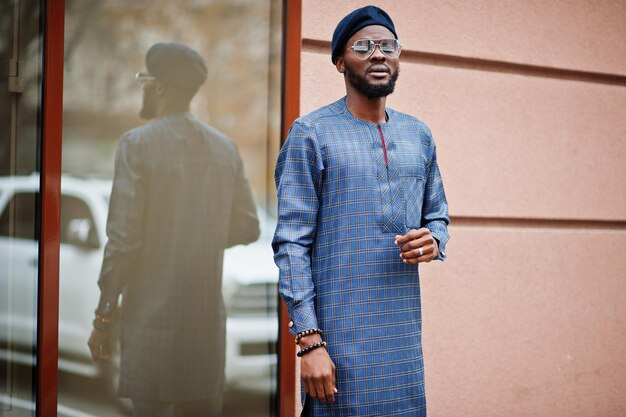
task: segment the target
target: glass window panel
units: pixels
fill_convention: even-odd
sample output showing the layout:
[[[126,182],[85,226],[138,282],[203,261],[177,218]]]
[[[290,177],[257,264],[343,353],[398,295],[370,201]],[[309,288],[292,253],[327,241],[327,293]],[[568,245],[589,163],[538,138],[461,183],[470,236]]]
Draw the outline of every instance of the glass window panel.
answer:
[[[41,9],[39,1],[14,0],[0,2],[0,60],[2,67],[0,74],[0,415],[9,417],[34,416],[36,388],[35,384],[38,271],[39,252],[38,247],[39,226],[37,221],[39,209],[39,155],[40,133],[39,117],[41,102],[41,59],[42,43],[40,35],[40,17]]]
[[[270,245],[276,221],[273,169],[280,144],[280,83],[282,50],[282,1],[271,0],[72,1],[66,0],[66,37],[61,235],[59,350],[60,404],[97,415],[126,416],[134,404],[147,414],[192,401],[203,407],[222,407],[226,416],[273,416],[276,389],[277,291],[278,274]],[[159,58],[154,66],[145,64],[145,53],[157,42],[173,42],[191,47],[203,58],[209,76],[195,94],[187,113],[184,91],[195,76],[199,63],[179,57]],[[87,344],[97,306],[104,319],[97,322],[114,340],[110,362],[104,365],[94,362]],[[121,307],[111,316],[102,308],[111,294]],[[136,72],[150,73],[158,80],[135,81]],[[95,353],[109,336],[98,335]],[[106,288],[103,292],[97,284],[100,277]],[[166,48],[159,53],[167,55],[172,51]]]
[[[0,218],[0,236],[29,240],[35,240],[34,220],[36,215],[36,195],[33,191],[29,193],[15,193],[7,203]]]

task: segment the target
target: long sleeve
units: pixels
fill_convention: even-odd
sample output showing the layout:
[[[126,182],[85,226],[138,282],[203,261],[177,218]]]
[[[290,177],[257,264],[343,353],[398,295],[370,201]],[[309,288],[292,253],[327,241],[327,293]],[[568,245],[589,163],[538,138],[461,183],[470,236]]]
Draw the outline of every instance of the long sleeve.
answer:
[[[279,291],[288,308],[290,317],[294,324],[291,330],[293,334],[318,327],[314,306],[315,291],[311,271],[311,250],[316,237],[316,226],[322,182],[323,164],[319,148],[311,128],[297,121],[292,126],[288,138],[280,152],[275,173],[275,178],[278,194],[278,223],[272,245],[275,253],[274,259],[280,271]]]
[[[98,310],[102,310],[106,304],[117,306],[118,298],[131,274],[134,256],[142,245],[143,226],[142,217],[145,201],[145,192],[141,169],[141,155],[136,143],[132,139],[132,135],[127,134],[119,142],[115,158],[115,170],[107,223],[107,235],[108,239],[105,249],[102,267],[98,283],[101,290],[101,296]]]
[[[434,259],[444,260],[446,256],[445,251],[446,244],[450,238],[447,227],[449,223],[448,205],[439,168],[437,162],[435,141],[431,141],[432,157],[428,169],[422,212],[422,222],[423,226],[429,229],[434,238],[438,241],[439,249],[439,255]]]
[[[249,184],[245,176],[242,162],[237,152],[237,179],[235,187],[233,203],[233,212],[231,216],[228,241],[228,247],[240,244],[248,244],[258,239],[260,232],[258,220],[256,211],[256,207]]]

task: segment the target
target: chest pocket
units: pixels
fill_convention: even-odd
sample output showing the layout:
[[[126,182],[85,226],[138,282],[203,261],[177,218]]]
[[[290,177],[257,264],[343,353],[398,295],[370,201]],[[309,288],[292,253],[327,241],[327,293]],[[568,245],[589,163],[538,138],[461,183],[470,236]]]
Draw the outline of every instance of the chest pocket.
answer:
[[[426,179],[425,176],[419,175],[405,175],[403,177],[405,201],[405,225],[407,229],[419,229],[421,225],[422,209],[426,183]]]

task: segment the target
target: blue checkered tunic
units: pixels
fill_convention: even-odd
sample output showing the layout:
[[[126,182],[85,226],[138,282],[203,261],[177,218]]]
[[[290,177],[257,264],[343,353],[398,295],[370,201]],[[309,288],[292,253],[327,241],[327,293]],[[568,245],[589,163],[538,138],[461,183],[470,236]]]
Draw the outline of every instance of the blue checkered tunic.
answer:
[[[426,416],[421,328],[420,286],[417,265],[403,264],[394,241],[395,234],[404,234],[412,228],[427,227],[439,242],[440,259],[444,259],[449,219],[446,198],[436,159],[435,145],[428,126],[412,117],[387,108],[388,123],[375,124],[357,119],[348,111],[344,98],[295,121],[279,156],[275,176],[278,192],[278,224],[273,243],[276,262],[280,269],[280,293],[287,305],[293,323],[292,334],[314,328],[323,329],[329,353],[336,366],[337,402],[330,404],[313,401],[313,416],[396,416]]]

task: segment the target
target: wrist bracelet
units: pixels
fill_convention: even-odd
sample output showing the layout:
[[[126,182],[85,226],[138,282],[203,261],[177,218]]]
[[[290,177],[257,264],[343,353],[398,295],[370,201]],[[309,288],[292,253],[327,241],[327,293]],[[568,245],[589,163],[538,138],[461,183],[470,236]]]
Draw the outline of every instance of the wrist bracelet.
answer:
[[[92,323],[94,329],[101,331],[109,331],[112,325],[112,318],[110,317],[104,317],[96,312],[95,317],[95,318]]]
[[[305,348],[297,352],[297,356],[300,357],[318,348],[327,346],[327,342],[323,341],[308,346]]]
[[[109,321],[105,321],[101,320],[97,317],[92,321],[93,328],[99,331],[108,331],[111,329],[112,323]]]
[[[106,324],[110,324],[112,322],[112,318],[103,316],[97,313],[95,315],[97,320],[101,322]]]
[[[296,335],[295,344],[298,345],[301,338],[309,335],[316,334],[322,335],[323,333],[324,332],[320,329],[310,329],[299,333]]]

